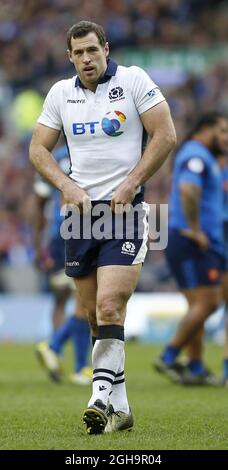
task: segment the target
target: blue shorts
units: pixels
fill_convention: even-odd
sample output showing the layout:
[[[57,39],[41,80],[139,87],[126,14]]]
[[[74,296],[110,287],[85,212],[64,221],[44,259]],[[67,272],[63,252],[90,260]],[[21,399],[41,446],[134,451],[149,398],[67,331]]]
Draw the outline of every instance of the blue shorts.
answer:
[[[64,269],[65,263],[65,250],[64,241],[60,235],[60,234],[56,237],[51,239],[49,244],[48,247],[48,251],[50,256],[54,262],[54,266],[50,269],[50,274]]]
[[[190,289],[202,286],[214,286],[220,284],[221,280],[221,272],[224,267],[224,257],[211,248],[204,252],[201,251],[195,242],[180,234],[178,230],[172,228],[169,232],[168,245],[165,251],[165,254],[172,274],[181,289]]]
[[[224,267],[223,271],[228,271],[228,221],[225,221],[223,225],[224,243],[225,253],[224,260],[225,258]]]
[[[65,255],[66,253],[65,271],[68,276],[75,277],[86,276],[94,269],[102,266],[113,265],[128,265],[143,263],[147,252],[147,242],[149,229],[148,224],[149,205],[142,201],[142,195],[137,195],[133,203],[133,208],[129,214],[118,215],[111,212],[109,201],[96,201],[92,202],[92,213],[87,216],[77,215],[74,221],[74,227],[79,227],[77,236],[73,235],[73,227],[72,230],[72,237],[65,239]],[[105,210],[102,217],[99,211],[99,204],[104,204]],[[66,217],[65,222],[71,220]],[[72,212],[69,216],[71,218]]]

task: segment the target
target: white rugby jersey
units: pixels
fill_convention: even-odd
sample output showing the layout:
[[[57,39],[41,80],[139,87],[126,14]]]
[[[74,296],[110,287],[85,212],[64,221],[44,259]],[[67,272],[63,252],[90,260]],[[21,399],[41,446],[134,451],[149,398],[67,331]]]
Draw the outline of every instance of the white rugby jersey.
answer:
[[[140,115],[152,107],[165,100],[159,89],[146,73],[140,68],[136,66],[127,67],[119,66],[109,59],[106,72],[99,82],[95,93],[84,87],[78,76],[57,82],[50,90],[45,100],[43,110],[38,120],[41,124],[64,132],[69,150],[71,162],[71,172],[70,177],[82,188],[86,191],[92,200],[110,200],[114,192],[136,165],[142,156],[143,126],[140,119]]]

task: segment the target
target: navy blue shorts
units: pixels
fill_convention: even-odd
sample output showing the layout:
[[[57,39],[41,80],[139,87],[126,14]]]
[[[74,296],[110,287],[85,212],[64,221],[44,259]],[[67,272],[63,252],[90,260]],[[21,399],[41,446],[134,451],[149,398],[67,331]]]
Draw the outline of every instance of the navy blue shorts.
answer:
[[[149,229],[148,224],[149,205],[142,201],[142,195],[137,195],[133,203],[133,208],[129,214],[118,215],[111,212],[109,201],[96,201],[92,202],[92,215],[85,216],[77,214],[70,226],[73,235],[66,240],[66,235],[64,235],[66,260],[65,265],[66,269],[65,271],[68,276],[75,277],[86,276],[94,269],[102,266],[113,265],[128,265],[143,263],[147,252],[147,242]],[[69,213],[68,217],[65,218],[65,222],[69,223],[73,213]],[[105,210],[101,217],[100,204],[104,204]]]
[[[212,249],[210,248],[203,253],[195,242],[180,234],[178,230],[173,229],[169,231],[168,245],[165,251],[165,254],[172,274],[181,289],[190,289],[202,286],[214,286],[221,283],[221,272],[224,267],[224,257]]]

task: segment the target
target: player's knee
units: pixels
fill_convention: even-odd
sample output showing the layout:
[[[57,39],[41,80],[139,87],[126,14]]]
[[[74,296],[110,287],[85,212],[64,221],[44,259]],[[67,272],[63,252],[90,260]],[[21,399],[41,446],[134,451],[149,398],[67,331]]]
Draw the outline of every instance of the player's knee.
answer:
[[[205,319],[213,313],[219,306],[221,302],[221,300],[218,296],[214,295],[215,296],[210,296],[210,297],[204,300],[202,307],[202,314],[205,318]]]
[[[85,316],[89,317],[94,315],[95,317],[96,313],[96,300],[95,300],[88,298],[83,297],[78,294],[77,293],[76,300],[76,310]]]
[[[64,305],[70,296],[71,292],[70,289],[66,288],[67,289],[57,289],[53,290],[55,299],[55,301],[59,306],[60,304]]]
[[[212,313],[219,307],[221,302],[221,298],[217,296],[213,296],[210,300],[209,309],[210,309],[210,313]]]
[[[112,298],[104,297],[98,301],[97,306],[97,313],[98,319],[110,324],[118,324],[121,320],[124,309],[122,305],[122,302],[118,302]]]

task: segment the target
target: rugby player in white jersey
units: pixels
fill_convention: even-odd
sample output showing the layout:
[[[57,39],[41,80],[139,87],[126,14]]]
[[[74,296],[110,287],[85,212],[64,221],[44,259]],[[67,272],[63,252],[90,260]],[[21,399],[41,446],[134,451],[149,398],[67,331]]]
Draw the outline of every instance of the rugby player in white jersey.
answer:
[[[82,417],[89,435],[133,428],[133,417],[128,402],[124,377],[124,323],[127,303],[136,286],[147,250],[146,243],[148,234],[147,215],[147,206],[143,201],[143,184],[152,177],[166,159],[176,142],[175,132],[168,105],[159,89],[144,71],[138,67],[122,67],[108,59],[109,47],[102,27],[92,22],[82,21],[70,28],[67,34],[68,53],[69,59],[75,66],[77,75],[70,79],[58,81],[49,91],[33,134],[30,149],[30,159],[38,171],[62,192],[65,202],[78,207],[81,212],[80,218],[91,209],[92,224],[97,220],[92,211],[101,201],[108,206],[111,214],[111,236],[98,241],[91,230],[91,238],[70,238],[66,240],[66,274],[74,278],[78,293],[87,311],[94,345],[92,354],[93,376],[92,395]],[[129,204],[140,208],[133,239],[123,233],[121,238],[113,235],[116,213],[124,211]],[[64,174],[54,160],[51,154],[62,130],[65,134],[71,161],[71,173],[69,177]],[[142,153],[143,128],[151,138]]]

